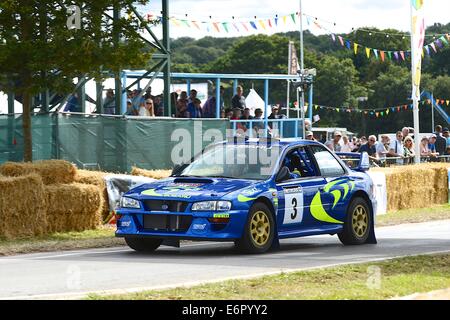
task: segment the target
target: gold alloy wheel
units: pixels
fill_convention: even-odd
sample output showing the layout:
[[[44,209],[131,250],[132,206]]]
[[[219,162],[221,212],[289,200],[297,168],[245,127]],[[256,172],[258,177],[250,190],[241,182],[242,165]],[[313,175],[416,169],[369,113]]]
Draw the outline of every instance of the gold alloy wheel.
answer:
[[[269,218],[265,212],[261,211],[256,211],[253,215],[251,219],[250,227],[250,231],[251,237],[253,241],[256,245],[261,247],[265,245],[268,241],[270,236],[270,222]]]
[[[358,205],[354,210],[352,216],[352,225],[355,235],[361,238],[364,236],[368,228],[368,222],[369,218],[368,213],[365,207],[361,205]]]

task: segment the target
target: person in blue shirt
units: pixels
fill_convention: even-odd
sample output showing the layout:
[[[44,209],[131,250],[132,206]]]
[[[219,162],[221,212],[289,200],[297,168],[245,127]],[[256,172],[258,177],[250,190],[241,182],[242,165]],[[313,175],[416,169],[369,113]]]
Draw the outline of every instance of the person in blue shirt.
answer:
[[[446,155],[450,155],[450,132],[449,128],[444,128],[443,131],[443,136],[446,140]]]
[[[67,103],[64,110],[66,112],[81,112],[81,107],[79,104],[78,94],[77,93],[73,93],[67,101]]]
[[[193,101],[188,104],[187,110],[190,118],[202,118],[202,113],[201,102],[198,98],[194,98]]]
[[[375,158],[377,157],[376,146],[377,139],[375,136],[371,135],[369,138],[367,143],[361,146],[358,152],[360,153],[365,152],[367,152],[370,157],[374,157]]]

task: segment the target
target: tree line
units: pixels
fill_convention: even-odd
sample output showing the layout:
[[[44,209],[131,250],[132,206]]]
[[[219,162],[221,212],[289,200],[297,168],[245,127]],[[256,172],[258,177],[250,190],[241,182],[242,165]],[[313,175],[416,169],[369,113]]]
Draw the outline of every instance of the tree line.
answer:
[[[354,51],[342,47],[339,41],[333,41],[330,35],[315,36],[307,30],[304,35],[305,59],[305,68],[317,68],[317,76],[314,83],[314,104],[337,107],[368,109],[390,108],[394,106],[410,104],[411,87],[410,61],[400,62],[372,57],[368,59],[365,52],[361,50],[355,55]],[[185,37],[172,40],[172,71],[177,72],[236,73],[264,73],[287,74],[288,44],[292,40],[299,49],[299,32],[287,32],[270,36],[260,35],[232,38],[221,38],[205,37],[197,40]],[[319,109],[313,112],[320,115],[321,119],[320,125],[346,127],[361,134],[393,132],[404,126],[412,126],[413,120],[412,111],[391,112],[387,115],[378,117],[359,113],[336,112],[331,110]],[[423,62],[422,90],[430,91],[438,98],[450,99],[450,46],[446,45],[430,56],[426,55]],[[408,36],[398,36],[400,31],[393,29],[380,30],[375,28],[366,28],[340,36],[372,48],[378,48],[383,50],[410,51],[410,40]],[[270,86],[270,103],[286,103],[286,82],[273,82]],[[431,107],[423,107],[420,112],[422,132],[431,132]],[[450,33],[450,23],[446,25],[436,24],[428,28],[426,34],[431,35]],[[258,92],[262,93],[263,84],[258,82],[243,82],[247,89],[253,85]],[[440,123],[444,121],[439,114],[435,113],[436,122]],[[231,87],[226,94],[231,95]],[[432,38],[428,37],[426,41],[431,42]]]

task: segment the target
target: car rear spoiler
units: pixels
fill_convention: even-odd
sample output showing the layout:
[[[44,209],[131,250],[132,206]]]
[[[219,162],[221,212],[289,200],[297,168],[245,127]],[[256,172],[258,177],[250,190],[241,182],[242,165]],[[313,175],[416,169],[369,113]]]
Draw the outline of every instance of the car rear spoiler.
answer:
[[[336,154],[340,159],[346,163],[349,168],[356,171],[365,172],[369,170],[370,168],[370,163],[369,156],[367,152],[363,152],[361,153],[336,153]]]

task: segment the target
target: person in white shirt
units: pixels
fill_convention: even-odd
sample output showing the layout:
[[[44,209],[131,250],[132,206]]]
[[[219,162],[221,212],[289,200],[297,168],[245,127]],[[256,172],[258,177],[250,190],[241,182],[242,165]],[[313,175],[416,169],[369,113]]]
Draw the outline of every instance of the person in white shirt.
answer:
[[[396,163],[400,165],[404,163],[403,157],[404,157],[403,135],[401,131],[398,131],[396,135],[396,139],[392,141],[389,147],[389,149],[388,156],[392,157],[401,158],[396,160]]]
[[[376,147],[376,152],[377,154],[379,159],[385,158],[388,152],[388,151],[385,146],[389,137],[386,135],[381,135],[381,141],[377,142]]]
[[[341,143],[342,133],[338,131],[337,130],[334,134],[334,138],[331,140],[327,141],[325,145],[331,150],[335,152],[341,152]]]
[[[343,143],[341,147],[341,152],[346,153],[350,153],[352,152],[353,148],[350,142],[349,141],[348,137],[345,134],[342,138]]]

